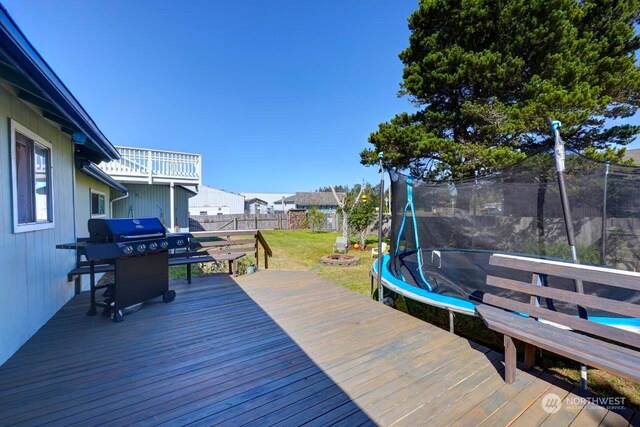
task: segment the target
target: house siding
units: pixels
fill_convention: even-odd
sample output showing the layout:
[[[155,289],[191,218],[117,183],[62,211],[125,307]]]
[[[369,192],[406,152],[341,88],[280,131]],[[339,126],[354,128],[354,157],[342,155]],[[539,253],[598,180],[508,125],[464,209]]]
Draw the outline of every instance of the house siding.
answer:
[[[66,273],[74,267],[75,257],[73,251],[57,250],[54,245],[75,240],[74,201],[73,183],[75,176],[73,156],[73,146],[68,135],[64,134],[5,88],[0,86],[0,255],[0,270],[3,276],[0,282],[0,292],[4,302],[0,311],[0,365],[4,362],[68,301],[74,294],[73,282],[67,282]],[[54,228],[14,234],[13,230],[9,118],[13,119],[52,144],[52,172]]]
[[[170,225],[170,188],[168,185],[130,184],[124,184],[129,190],[129,197],[115,202],[113,205],[112,217],[116,218],[139,217],[158,217],[168,229]],[[177,226],[183,229],[189,227],[188,197],[189,192],[178,186],[174,186],[174,202]],[[122,194],[111,193],[112,199]]]
[[[75,175],[76,180],[75,197],[75,201],[76,207],[75,212],[76,230],[78,237],[88,237],[87,223],[91,216],[91,190],[95,190],[106,194],[105,213],[108,218],[110,215],[110,187],[103,183],[81,172],[76,170]]]

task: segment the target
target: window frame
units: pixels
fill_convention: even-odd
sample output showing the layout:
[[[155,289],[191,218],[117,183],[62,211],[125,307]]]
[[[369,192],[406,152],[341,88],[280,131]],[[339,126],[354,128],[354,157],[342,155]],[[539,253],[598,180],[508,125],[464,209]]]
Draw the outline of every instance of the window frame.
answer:
[[[102,191],[92,188],[90,188],[90,218],[106,218],[107,216],[107,200],[106,193]],[[92,199],[94,194],[103,196],[104,200],[104,207],[105,213],[103,214],[94,214],[93,211],[93,203]]]
[[[37,134],[14,120],[10,118],[10,139],[11,161],[11,173],[13,230],[14,234],[55,228],[54,201],[53,152],[53,145]],[[16,163],[17,159],[16,150],[16,133],[19,133],[33,141],[33,143],[48,151],[48,184],[49,189],[48,194],[48,212],[50,221],[45,221],[24,223],[20,223],[18,217],[17,176],[17,167]]]

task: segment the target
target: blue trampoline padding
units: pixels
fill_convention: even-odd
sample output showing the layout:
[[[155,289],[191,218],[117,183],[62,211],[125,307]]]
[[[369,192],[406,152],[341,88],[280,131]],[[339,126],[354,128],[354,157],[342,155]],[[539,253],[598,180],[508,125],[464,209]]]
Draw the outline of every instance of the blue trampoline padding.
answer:
[[[412,294],[420,298],[433,301],[435,306],[442,306],[458,312],[475,315],[475,303],[457,298],[438,294],[412,285],[395,277],[388,268],[390,258],[390,254],[384,254],[383,259],[382,280],[388,284],[401,290],[401,294],[410,298]],[[608,317],[589,317],[589,320],[611,326],[629,328],[640,331],[640,318]],[[375,278],[378,264],[377,260],[373,262],[372,271]],[[420,302],[428,303],[428,302],[415,299]]]
[[[390,260],[390,255],[386,254],[383,258],[382,280],[403,290],[403,294],[405,293],[412,294],[434,301],[438,306],[443,305],[457,311],[465,312],[469,314],[475,314],[475,306],[472,302],[462,300],[458,298],[442,295],[412,285],[395,277],[388,268],[388,264]],[[377,267],[378,263],[374,261],[373,266],[374,275],[377,274]],[[406,296],[410,298],[409,294],[404,296]]]

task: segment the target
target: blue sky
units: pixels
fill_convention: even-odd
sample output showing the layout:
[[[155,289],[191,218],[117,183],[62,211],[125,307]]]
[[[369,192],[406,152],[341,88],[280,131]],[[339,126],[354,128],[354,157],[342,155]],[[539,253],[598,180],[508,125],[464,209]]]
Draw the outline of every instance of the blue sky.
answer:
[[[407,18],[416,6],[416,0],[230,1],[65,1],[7,0],[3,3],[23,31],[115,145],[137,146],[202,153],[204,183],[234,191],[304,191],[330,184],[347,184],[377,180],[377,169],[359,165],[359,152],[366,147],[368,134],[377,128],[377,124],[410,107],[407,100],[396,98],[403,66],[396,55],[408,44]]]
[[[348,184],[378,180],[377,169],[359,165],[359,151],[368,146],[367,137],[381,122],[411,108],[407,100],[396,98],[403,67],[397,55],[408,43],[407,18],[416,7],[417,0],[325,0],[319,1],[279,0],[188,1],[6,0],[2,1],[23,31],[115,145],[135,146],[202,153],[203,157],[203,183],[238,192],[287,192],[311,190],[330,184]],[[640,123],[640,114],[632,122]]]

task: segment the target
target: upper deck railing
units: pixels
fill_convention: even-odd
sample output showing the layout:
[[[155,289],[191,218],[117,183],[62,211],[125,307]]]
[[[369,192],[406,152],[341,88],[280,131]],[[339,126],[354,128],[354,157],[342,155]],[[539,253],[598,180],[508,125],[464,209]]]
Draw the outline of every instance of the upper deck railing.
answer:
[[[201,156],[198,154],[130,147],[116,147],[121,155],[121,159],[98,165],[101,169],[120,182],[173,183],[181,185],[201,185]]]

